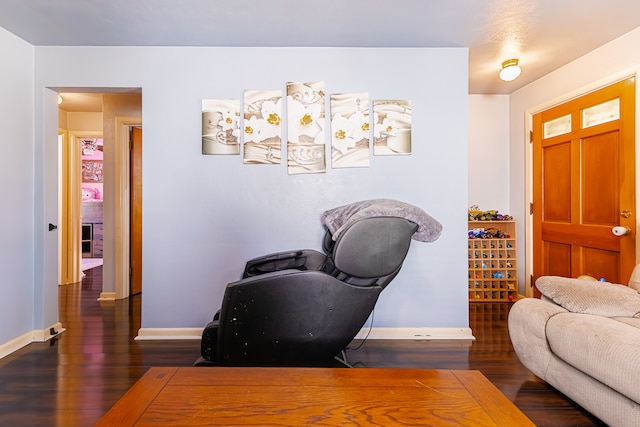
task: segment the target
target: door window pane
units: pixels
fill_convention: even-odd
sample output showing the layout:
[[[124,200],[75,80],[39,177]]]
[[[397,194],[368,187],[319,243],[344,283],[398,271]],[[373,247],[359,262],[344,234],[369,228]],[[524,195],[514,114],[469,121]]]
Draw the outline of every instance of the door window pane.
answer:
[[[620,102],[619,97],[610,101],[590,107],[586,108],[582,110],[582,128],[586,128],[619,119],[620,117]]]
[[[568,133],[571,131],[571,114],[565,116],[554,119],[544,123],[543,126],[543,137],[544,139]]]

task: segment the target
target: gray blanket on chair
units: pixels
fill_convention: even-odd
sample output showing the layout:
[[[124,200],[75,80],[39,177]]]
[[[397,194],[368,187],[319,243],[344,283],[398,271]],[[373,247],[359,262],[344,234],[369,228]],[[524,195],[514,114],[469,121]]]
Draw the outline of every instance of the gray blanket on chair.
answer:
[[[425,242],[432,242],[439,238],[442,230],[442,224],[436,220],[420,208],[407,203],[389,199],[376,199],[357,202],[325,211],[322,216],[322,222],[329,230],[332,234],[333,240],[337,240],[344,229],[353,222],[361,219],[373,217],[400,217],[416,223],[419,227],[412,237],[415,240]]]

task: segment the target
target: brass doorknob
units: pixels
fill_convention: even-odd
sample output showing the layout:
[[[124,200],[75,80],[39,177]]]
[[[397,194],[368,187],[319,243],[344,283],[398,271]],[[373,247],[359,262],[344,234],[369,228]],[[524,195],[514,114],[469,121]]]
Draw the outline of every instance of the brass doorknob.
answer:
[[[632,214],[630,210],[624,210],[620,212],[620,216],[624,218],[629,218],[631,215]]]

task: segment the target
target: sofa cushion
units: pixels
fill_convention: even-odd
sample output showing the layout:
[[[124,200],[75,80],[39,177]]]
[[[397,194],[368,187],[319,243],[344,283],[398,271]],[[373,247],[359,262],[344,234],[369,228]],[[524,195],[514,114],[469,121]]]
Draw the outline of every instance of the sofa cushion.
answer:
[[[640,334],[637,328],[610,318],[586,314],[566,313],[559,313],[548,320],[546,330],[549,346],[554,354],[572,366],[635,401],[640,403],[640,388],[637,383],[640,376],[640,365],[637,358],[640,353]]]
[[[542,276],[536,282],[536,286],[544,296],[571,312],[597,315],[608,317],[640,317],[640,294],[635,290],[624,285],[584,280],[555,276]]]

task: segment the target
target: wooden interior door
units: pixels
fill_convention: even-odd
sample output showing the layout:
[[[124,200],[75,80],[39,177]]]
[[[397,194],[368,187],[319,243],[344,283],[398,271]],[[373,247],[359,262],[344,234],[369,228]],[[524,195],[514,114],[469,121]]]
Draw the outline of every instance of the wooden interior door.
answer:
[[[635,83],[633,78],[604,88],[538,114],[533,117],[533,280],[543,275],[574,277],[585,274],[617,283],[627,283],[636,260],[635,247],[636,220],[635,202]],[[612,228],[616,226],[627,227],[628,233],[622,236],[613,235]]]
[[[130,198],[130,263],[130,295],[139,294],[142,290],[142,129],[138,127],[131,128],[130,163]]]

